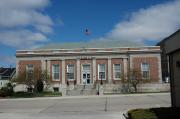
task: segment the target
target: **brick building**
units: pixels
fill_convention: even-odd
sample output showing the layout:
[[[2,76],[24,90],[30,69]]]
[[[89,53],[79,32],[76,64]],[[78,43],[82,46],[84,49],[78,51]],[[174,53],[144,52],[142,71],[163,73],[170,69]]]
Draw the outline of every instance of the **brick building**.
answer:
[[[144,46],[138,43],[123,41],[99,41],[97,42],[75,43],[54,44],[50,44],[41,48],[33,50],[18,50],[16,53],[16,70],[17,74],[23,71],[31,71],[36,68],[46,70],[50,76],[54,90],[60,90],[64,87],[70,86],[73,91],[75,86],[90,86],[96,84],[102,80],[104,86],[113,86],[121,84],[121,79],[122,75],[126,75],[129,69],[136,69],[141,71],[142,76],[143,80],[148,80],[152,83],[160,84],[162,80],[161,75],[161,67],[160,46]]]

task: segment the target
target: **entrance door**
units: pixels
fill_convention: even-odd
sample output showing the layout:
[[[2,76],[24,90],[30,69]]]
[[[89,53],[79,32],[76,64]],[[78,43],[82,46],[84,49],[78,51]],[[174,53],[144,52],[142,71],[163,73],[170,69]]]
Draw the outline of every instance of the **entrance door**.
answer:
[[[90,64],[83,64],[82,67],[82,80],[83,84],[86,84],[84,85],[88,84],[92,83],[91,82],[90,78],[91,80],[91,71]]]

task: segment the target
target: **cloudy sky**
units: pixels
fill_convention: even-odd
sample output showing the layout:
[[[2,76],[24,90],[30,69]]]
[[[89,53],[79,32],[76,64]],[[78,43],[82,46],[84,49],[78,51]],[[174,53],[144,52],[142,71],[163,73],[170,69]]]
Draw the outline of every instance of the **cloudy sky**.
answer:
[[[146,45],[153,45],[171,34],[180,28],[180,0],[1,0],[0,5],[0,66],[5,66],[7,67],[11,65],[15,66],[15,54],[16,50],[23,49],[30,49],[42,46],[49,43],[74,42],[86,41],[95,40],[129,40],[138,42],[142,42]],[[87,27],[91,33],[89,36],[85,35],[84,31]]]

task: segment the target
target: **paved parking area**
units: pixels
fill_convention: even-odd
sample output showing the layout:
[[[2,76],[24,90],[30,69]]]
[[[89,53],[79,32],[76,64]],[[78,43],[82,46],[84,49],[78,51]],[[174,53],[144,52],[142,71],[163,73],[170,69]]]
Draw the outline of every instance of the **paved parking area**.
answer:
[[[87,119],[91,118],[98,119],[115,119],[119,119],[123,118],[121,113],[125,112],[130,109],[137,108],[161,107],[165,107],[170,106],[170,94],[168,93],[159,93],[154,94],[146,94],[126,95],[122,95],[100,96],[96,96],[74,97],[60,97],[44,98],[22,99],[0,99],[0,119],[11,119],[9,118],[18,119],[52,119],[61,119],[59,118],[68,119],[79,119],[83,118]]]

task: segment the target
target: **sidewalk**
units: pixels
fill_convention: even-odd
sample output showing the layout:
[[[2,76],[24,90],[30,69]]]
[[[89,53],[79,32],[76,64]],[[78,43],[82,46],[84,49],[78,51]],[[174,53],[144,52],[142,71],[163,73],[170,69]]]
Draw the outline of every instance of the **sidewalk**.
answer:
[[[0,99],[0,101],[13,100],[40,100],[55,99],[79,99],[94,98],[99,98],[114,97],[119,97],[134,96],[146,96],[150,95],[148,96],[155,95],[167,95],[169,94],[170,96],[170,93],[146,93],[142,94],[126,94],[112,95],[96,95],[82,96],[68,96],[54,97],[42,97],[28,98],[10,98],[6,99],[8,98],[4,99]]]

